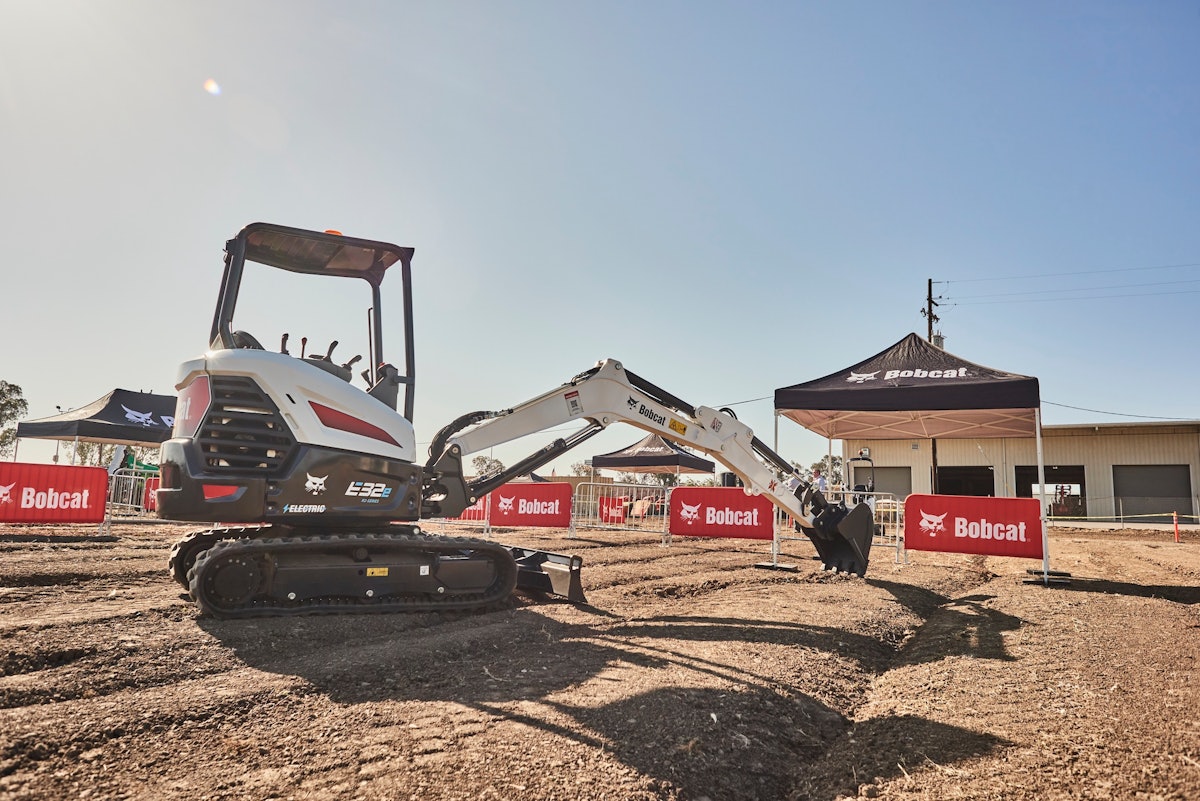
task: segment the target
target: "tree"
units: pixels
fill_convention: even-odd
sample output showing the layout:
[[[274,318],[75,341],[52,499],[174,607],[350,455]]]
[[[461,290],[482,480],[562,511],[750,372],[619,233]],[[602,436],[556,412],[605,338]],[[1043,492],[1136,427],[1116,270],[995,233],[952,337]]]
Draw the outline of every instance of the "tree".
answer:
[[[628,484],[662,484],[665,486],[672,486],[672,484],[667,484],[660,475],[650,474],[643,474],[631,472],[623,472],[618,475],[617,483]],[[674,477],[672,474],[671,478],[673,481]]]
[[[495,474],[502,471],[506,468],[501,461],[489,456],[480,454],[473,458],[471,464],[475,471],[475,476],[485,476]]]
[[[15,447],[16,435],[15,426],[10,426],[28,413],[28,402],[24,399],[21,387],[0,379],[0,458],[7,458],[11,456]]]
[[[682,478],[678,486],[695,487],[713,487],[718,486],[718,482],[716,476],[711,474],[703,478]]]
[[[592,467],[585,461],[570,464],[571,475],[578,476],[589,476],[592,472]]]
[[[656,478],[663,486],[668,488],[678,486],[679,482],[679,475],[672,473],[662,473],[654,475]]]

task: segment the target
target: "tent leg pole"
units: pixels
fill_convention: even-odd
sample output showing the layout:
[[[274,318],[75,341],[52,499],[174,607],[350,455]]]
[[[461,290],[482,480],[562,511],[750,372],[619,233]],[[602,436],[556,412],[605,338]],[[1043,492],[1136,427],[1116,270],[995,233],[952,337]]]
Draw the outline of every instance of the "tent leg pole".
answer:
[[[1040,407],[1035,410],[1035,421],[1036,447],[1038,464],[1039,502],[1042,531],[1043,565],[1043,579],[1045,584],[1049,585],[1050,560],[1048,542],[1048,533],[1046,519],[1046,506],[1045,483],[1044,461],[1040,411]]]

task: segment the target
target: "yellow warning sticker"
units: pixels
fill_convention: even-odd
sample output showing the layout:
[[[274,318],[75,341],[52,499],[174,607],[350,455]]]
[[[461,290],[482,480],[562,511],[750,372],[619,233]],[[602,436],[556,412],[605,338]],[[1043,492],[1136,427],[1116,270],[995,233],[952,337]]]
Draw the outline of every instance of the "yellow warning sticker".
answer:
[[[683,423],[673,418],[671,418],[668,424],[669,428],[681,435],[685,435],[688,427]]]
[[[386,577],[389,573],[389,568],[385,567],[368,567],[365,574],[369,577]]]

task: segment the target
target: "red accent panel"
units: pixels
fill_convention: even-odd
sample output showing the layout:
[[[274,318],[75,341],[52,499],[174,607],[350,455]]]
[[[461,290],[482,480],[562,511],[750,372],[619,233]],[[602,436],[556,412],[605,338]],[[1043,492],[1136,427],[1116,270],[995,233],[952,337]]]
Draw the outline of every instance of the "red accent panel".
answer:
[[[671,492],[669,530],[671,535],[720,537],[769,540],[774,538],[774,505],[764,496],[747,495],[741,488],[677,487]]]
[[[211,403],[210,381],[208,375],[200,375],[178,392],[176,403],[175,420],[173,437],[191,437],[195,435]]]
[[[203,484],[202,489],[203,495],[205,500],[212,500],[227,497],[235,494],[241,491],[242,487],[230,485],[217,485]]]
[[[104,520],[107,495],[108,474],[104,468],[47,465],[7,462],[0,462],[0,522],[17,523],[98,523]]]
[[[344,431],[388,443],[399,447],[399,443],[385,430],[353,416],[318,403],[310,401],[310,405],[316,414],[321,423],[330,428]]]
[[[1042,535],[1039,500],[1030,498],[1003,498],[939,495],[911,495],[906,498],[904,508],[905,530],[905,545],[906,549],[1030,558],[1043,558]]]
[[[482,503],[488,511],[490,521],[493,525],[556,528],[569,528],[571,519],[572,484],[564,482],[549,482],[525,484],[507,484],[490,493]],[[462,515],[462,519],[480,519],[467,516],[473,511],[474,507]]]

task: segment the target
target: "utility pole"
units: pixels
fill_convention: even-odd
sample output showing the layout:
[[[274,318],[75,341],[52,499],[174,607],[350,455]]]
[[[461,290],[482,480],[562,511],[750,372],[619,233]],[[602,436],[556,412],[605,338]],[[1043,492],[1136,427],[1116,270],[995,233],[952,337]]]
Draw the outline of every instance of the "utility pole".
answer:
[[[927,297],[926,308],[921,312],[927,319],[928,328],[927,337],[927,341],[933,344],[934,338],[934,323],[940,319],[934,312],[934,308],[939,305],[934,299],[932,293],[932,287],[933,283],[932,279],[928,279],[927,286]]]
[[[927,342],[934,344],[934,325],[939,319],[933,310],[939,304],[933,299],[932,288],[933,282],[931,278],[927,282],[927,291],[926,308],[921,312],[926,316],[928,325]],[[936,495],[938,490],[937,444],[935,438],[931,438],[931,483],[932,493]]]

